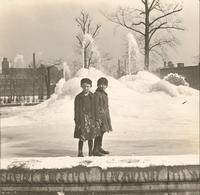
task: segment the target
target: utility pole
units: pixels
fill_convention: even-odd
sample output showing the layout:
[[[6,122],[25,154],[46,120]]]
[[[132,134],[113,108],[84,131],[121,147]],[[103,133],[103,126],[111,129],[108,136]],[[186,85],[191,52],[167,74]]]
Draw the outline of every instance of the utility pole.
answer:
[[[36,69],[36,60],[35,53],[33,53],[33,68]]]

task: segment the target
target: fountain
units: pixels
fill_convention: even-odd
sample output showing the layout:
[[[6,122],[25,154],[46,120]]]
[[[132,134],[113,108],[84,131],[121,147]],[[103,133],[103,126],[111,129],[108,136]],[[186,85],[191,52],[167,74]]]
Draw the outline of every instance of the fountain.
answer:
[[[26,64],[25,66],[24,57],[24,56],[20,54],[17,54],[14,59],[14,62],[13,67],[16,68],[25,68]]]
[[[101,58],[100,53],[97,46],[96,45],[93,38],[91,34],[86,33],[86,35],[85,33],[83,37],[82,48],[82,59],[83,69],[84,67],[84,50],[87,44],[90,43],[91,45],[91,50],[96,58],[98,59],[98,67],[100,67],[101,63]]]
[[[69,67],[66,62],[64,62],[62,63],[63,69],[63,77],[65,81],[71,78],[71,73]]]
[[[142,63],[141,62],[142,57],[140,52],[139,49],[137,42],[133,34],[132,33],[128,33],[127,35],[128,43],[128,73],[130,76],[133,70],[133,73],[136,73],[139,69],[140,71],[142,67],[141,66]],[[134,61],[134,67],[132,64]]]

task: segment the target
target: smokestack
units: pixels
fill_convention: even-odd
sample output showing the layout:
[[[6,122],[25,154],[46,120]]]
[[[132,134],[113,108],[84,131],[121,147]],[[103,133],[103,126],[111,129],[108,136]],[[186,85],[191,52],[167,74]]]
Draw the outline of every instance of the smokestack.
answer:
[[[35,53],[33,53],[33,68],[36,69],[36,64]]]

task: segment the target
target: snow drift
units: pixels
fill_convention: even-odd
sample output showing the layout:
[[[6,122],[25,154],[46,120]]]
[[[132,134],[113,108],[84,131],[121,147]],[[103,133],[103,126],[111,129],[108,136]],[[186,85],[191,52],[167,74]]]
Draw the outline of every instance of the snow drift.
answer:
[[[154,139],[168,139],[170,134],[170,139],[184,138],[191,139],[196,139],[198,135],[198,128],[199,120],[198,113],[199,104],[198,91],[188,87],[178,86],[178,87],[160,79],[151,73],[144,71],[139,72],[137,75],[125,76],[118,80],[106,75],[100,71],[93,68],[88,69],[80,69],[74,77],[66,82],[62,79],[58,82],[54,93],[50,99],[39,105],[23,109],[20,112],[20,108],[17,108],[18,116],[2,119],[2,127],[26,125],[34,124],[36,129],[38,129],[41,125],[46,126],[45,134],[50,133],[50,129],[47,127],[53,124],[58,126],[61,124],[66,127],[58,130],[62,132],[62,136],[73,137],[74,121],[74,113],[73,108],[75,95],[81,91],[80,84],[81,78],[86,77],[90,78],[93,82],[92,91],[94,92],[96,88],[96,80],[103,76],[107,78],[109,82],[108,92],[112,123],[114,131],[106,136],[109,139],[137,140]],[[35,134],[39,131],[35,130],[34,132],[27,132],[30,133]]]
[[[193,95],[198,92],[197,91],[187,86],[179,85],[181,86],[176,86],[168,82],[169,81],[159,79],[158,77],[146,71],[141,71],[134,75],[127,75],[120,78],[120,82],[121,80],[126,86],[135,91],[142,93],[146,93],[154,91],[162,91],[169,95],[173,97],[176,96],[183,95],[188,96]]]

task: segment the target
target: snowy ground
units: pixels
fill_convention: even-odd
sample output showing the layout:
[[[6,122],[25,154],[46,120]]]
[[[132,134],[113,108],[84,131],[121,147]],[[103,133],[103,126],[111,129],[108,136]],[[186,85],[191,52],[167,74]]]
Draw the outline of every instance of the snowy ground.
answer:
[[[80,165],[90,167],[100,167],[104,169],[111,167],[139,167],[158,166],[163,165],[167,166],[184,165],[199,165],[199,155],[175,155],[173,156],[120,156],[98,157],[87,157],[75,158],[67,156],[68,157],[44,158],[28,158],[8,159],[2,159],[2,169],[14,168],[18,168],[41,169],[45,168],[48,169],[52,169],[57,168],[55,169],[70,168],[75,167]]]
[[[135,76],[127,76],[117,80],[111,77],[105,75],[100,71],[93,69],[87,70],[81,69],[75,77],[65,82],[62,79],[58,84],[55,93],[50,100],[38,105],[29,107],[1,108],[3,115],[1,120],[2,142],[2,154],[4,158],[17,157],[44,157],[67,156],[76,156],[77,148],[77,140],[73,139],[74,122],[73,121],[73,104],[74,96],[80,91],[79,82],[82,77],[90,77],[93,81],[93,92],[95,89],[97,79],[102,76],[106,76],[109,81],[109,87],[107,91],[110,99],[110,107],[113,127],[114,131],[106,135],[104,143],[105,148],[111,151],[111,155],[148,155],[198,154],[199,152],[199,92],[188,87],[177,87],[166,82],[147,72],[142,71]],[[87,148],[85,144],[85,154],[87,154]]]

